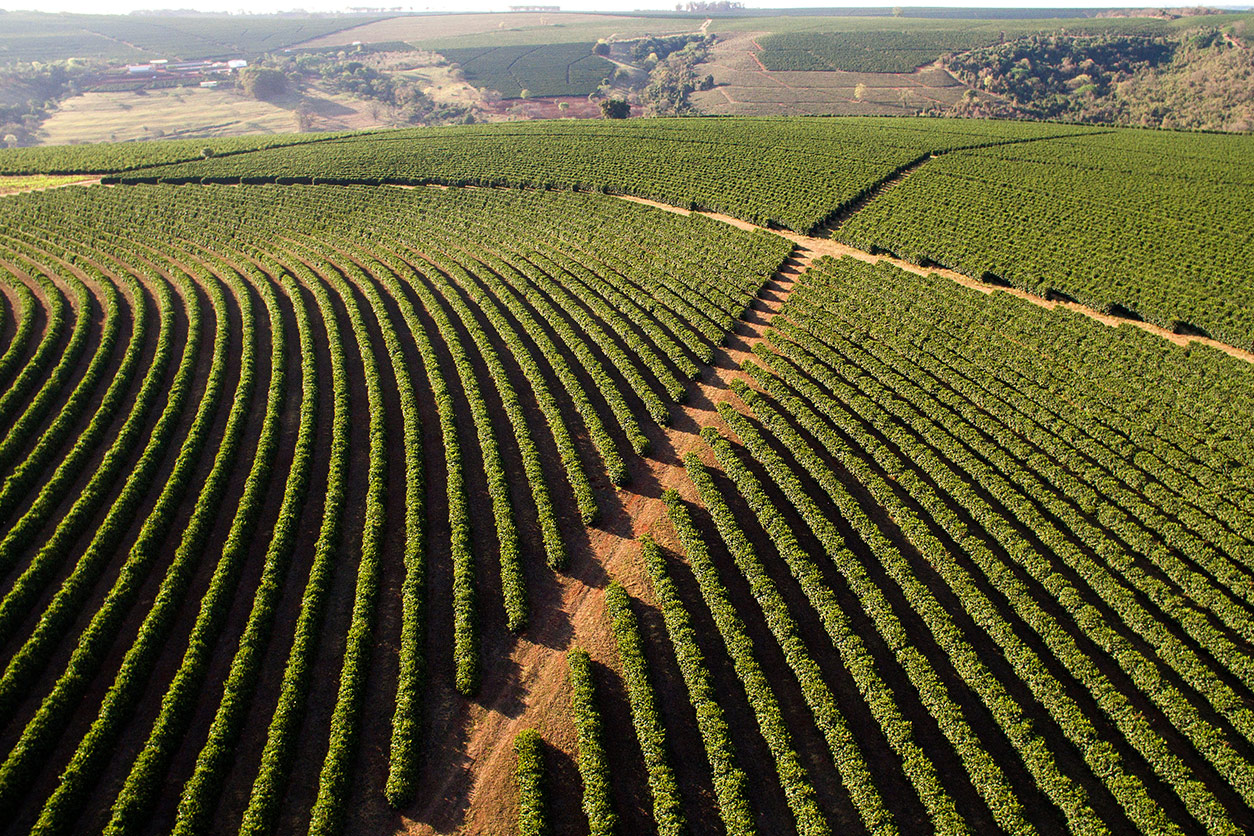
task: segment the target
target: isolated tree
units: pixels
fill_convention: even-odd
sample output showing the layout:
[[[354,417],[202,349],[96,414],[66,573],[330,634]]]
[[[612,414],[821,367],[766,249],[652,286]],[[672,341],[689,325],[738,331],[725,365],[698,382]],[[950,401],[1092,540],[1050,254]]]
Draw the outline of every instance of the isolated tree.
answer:
[[[606,56],[610,54],[610,47],[609,43],[603,40],[599,40],[593,47],[593,53],[600,56]]]
[[[563,101],[558,103],[557,107],[560,112],[565,113],[569,110],[570,106],[569,102]]]
[[[862,101],[867,91],[867,86],[863,83],[858,83],[855,87],[853,96],[856,101]]]
[[[627,101],[620,99],[604,99],[599,104],[603,117],[609,119],[626,119],[630,114],[630,105]]]
[[[298,131],[302,133],[313,131],[314,126],[314,113],[306,106],[302,106],[295,112],[297,122]]]
[[[215,154],[214,150],[210,147],[204,147],[201,152],[202,158],[207,159],[213,158]]]
[[[18,142],[17,136],[11,133],[4,135],[3,141],[6,146],[11,148],[16,146]]]
[[[279,97],[288,91],[288,79],[286,75],[278,70],[267,68],[257,68],[249,67],[240,71],[240,84],[245,94],[259,100],[267,100]]]

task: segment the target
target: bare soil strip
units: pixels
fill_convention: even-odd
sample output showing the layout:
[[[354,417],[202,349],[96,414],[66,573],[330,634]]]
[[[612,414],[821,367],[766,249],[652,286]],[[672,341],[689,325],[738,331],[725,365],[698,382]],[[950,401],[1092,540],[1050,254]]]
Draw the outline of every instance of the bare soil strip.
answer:
[[[99,185],[101,177],[89,175],[17,175],[15,176],[0,176],[0,197],[65,187],[75,185]]]
[[[1137,328],[1160,337],[1182,347],[1194,342],[1202,344],[1249,363],[1254,363],[1254,352],[1244,350],[1211,338],[1177,333],[1148,322],[1107,314],[1075,302],[1047,299],[1018,288],[987,284],[953,270],[936,267],[923,267],[895,257],[883,254],[873,254],[844,244],[829,237],[808,236],[786,230],[770,229],[769,231],[782,236],[813,253],[814,257],[828,255],[837,258],[849,256],[868,263],[886,261],[904,270],[921,276],[938,275],[985,294],[1004,292],[1044,308],[1051,309],[1062,307],[1112,327],[1127,326]],[[745,230],[766,229],[730,216],[707,212],[699,212],[707,217],[724,222]],[[650,200],[628,196],[618,196],[622,199],[644,204],[683,215],[692,214],[687,210]]]

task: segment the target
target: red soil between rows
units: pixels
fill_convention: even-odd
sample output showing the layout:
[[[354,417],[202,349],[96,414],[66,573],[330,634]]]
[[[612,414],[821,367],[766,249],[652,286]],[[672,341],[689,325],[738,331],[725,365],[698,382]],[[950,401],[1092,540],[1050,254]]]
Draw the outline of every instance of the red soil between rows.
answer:
[[[819,256],[850,256],[869,263],[886,260],[916,275],[936,274],[986,294],[999,289],[1047,309],[1061,305],[1110,326],[1132,325],[1183,346],[1197,340],[1247,362],[1254,362],[1254,354],[1205,338],[1175,334],[1153,325],[1106,315],[1074,303],[1047,300],[1017,289],[994,288],[951,270],[920,267],[890,256],[873,255],[828,239],[771,229],[797,245],[787,266],[769,282],[690,392],[687,404],[673,407],[671,427],[651,432],[652,452],[634,466],[632,484],[618,492],[617,524],[589,530],[588,547],[576,551],[569,574],[555,576],[555,592],[535,602],[531,627],[514,645],[507,662],[485,653],[485,662],[511,666],[519,675],[503,678],[499,691],[486,692],[458,709],[463,714],[453,725],[459,742],[427,741],[435,756],[423,767],[426,780],[439,786],[424,786],[421,797],[429,800],[400,823],[406,833],[495,832],[503,821],[511,821],[515,807],[513,737],[523,728],[538,728],[551,746],[572,759],[576,756],[575,732],[570,721],[565,650],[575,644],[588,650],[595,661],[617,671],[617,655],[604,609],[604,588],[609,577],[621,581],[637,599],[653,599],[635,538],[651,532],[668,547],[675,544],[668,525],[658,523],[666,514],[660,493],[673,487],[689,500],[696,498],[682,466],[683,455],[696,450],[711,465],[714,460],[697,434],[704,425],[715,425],[728,432],[713,407],[720,402],[735,400],[728,385],[733,378],[748,379],[738,370],[785,302],[797,277]],[[748,231],[759,227],[727,216],[701,213]],[[622,198],[683,215],[689,211],[643,199]],[[678,750],[675,757],[703,758],[703,752]],[[560,646],[547,638],[564,632],[567,638]],[[569,623],[569,630],[558,629],[562,621]],[[499,709],[506,703],[520,708]]]

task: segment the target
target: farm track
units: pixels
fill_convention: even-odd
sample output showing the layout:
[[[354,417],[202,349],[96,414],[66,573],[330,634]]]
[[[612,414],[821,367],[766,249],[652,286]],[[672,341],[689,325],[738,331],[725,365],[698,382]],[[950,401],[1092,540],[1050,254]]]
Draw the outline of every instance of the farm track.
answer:
[[[919,276],[938,275],[987,295],[1003,292],[1046,309],[1064,308],[1112,327],[1126,326],[1140,329],[1182,347],[1197,343],[1217,350],[1237,359],[1254,364],[1254,353],[1208,337],[1176,333],[1160,326],[1141,320],[1111,315],[1075,302],[1045,298],[1017,288],[985,283],[956,271],[939,267],[926,267],[886,254],[873,254],[839,242],[827,235],[811,236],[780,229],[769,230],[813,252],[813,258],[824,256],[839,258],[848,256],[870,264],[885,262]],[[663,210],[685,215],[692,212],[672,205],[633,196],[619,195],[621,199],[653,206]],[[746,230],[764,228],[730,216],[708,212],[698,213]]]

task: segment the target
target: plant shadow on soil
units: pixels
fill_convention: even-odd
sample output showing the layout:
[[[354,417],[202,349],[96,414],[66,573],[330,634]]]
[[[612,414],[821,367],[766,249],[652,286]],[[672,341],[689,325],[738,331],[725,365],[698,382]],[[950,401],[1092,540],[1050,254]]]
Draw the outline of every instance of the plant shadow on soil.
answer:
[[[541,555],[531,554],[524,563],[531,615],[526,631],[516,635],[507,631],[493,612],[484,626],[483,685],[475,698],[458,696],[442,677],[429,686],[426,730],[429,740],[443,739],[444,753],[422,771],[439,785],[428,789],[420,803],[406,812],[416,821],[439,832],[456,831],[470,813],[481,764],[472,750],[473,722],[466,724],[472,706],[514,720],[526,714],[528,693],[534,684],[516,659],[524,643],[562,652],[576,641],[576,627],[567,608],[572,583],[593,590],[605,589],[611,578],[604,562],[607,553],[642,534],[653,518],[650,506],[655,507],[702,426],[717,423],[716,402],[730,397],[728,381],[786,299],[789,290],[805,267],[805,249],[798,249],[757,293],[713,355],[687,387],[685,399],[671,408],[669,426],[659,426],[641,411],[635,415],[650,444],[645,455],[627,454],[628,483],[616,488],[604,477],[592,480],[601,515],[593,524],[584,526],[561,479],[554,479],[561,531],[569,553],[569,567],[557,573],[546,566]],[[578,832],[578,822],[562,822],[560,818],[580,809],[578,772],[569,755],[546,741],[546,771],[550,776],[550,812],[554,824]],[[635,779],[614,793],[628,821],[647,822],[647,788]],[[616,677],[599,668],[607,719],[631,723]],[[481,603],[492,612],[499,603],[498,579],[492,578]],[[707,782],[695,774],[686,776],[685,792],[701,795]],[[695,809],[713,810],[711,799],[694,797]],[[627,451],[626,437],[611,430],[620,449]],[[627,758],[643,771],[638,752]],[[646,612],[645,621],[653,626],[653,614]]]

